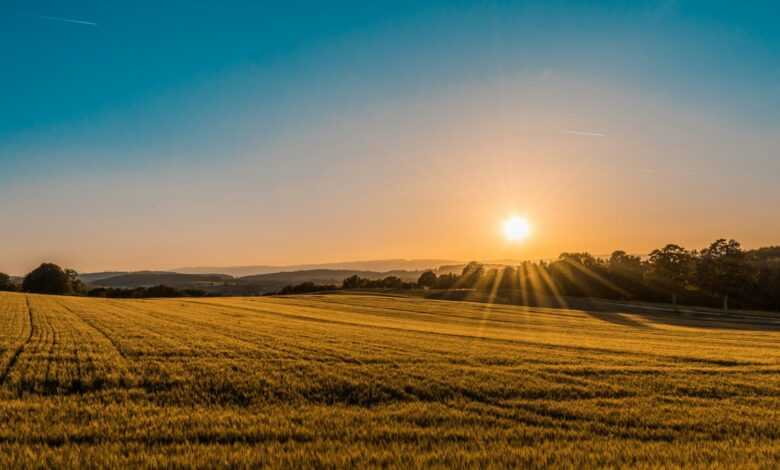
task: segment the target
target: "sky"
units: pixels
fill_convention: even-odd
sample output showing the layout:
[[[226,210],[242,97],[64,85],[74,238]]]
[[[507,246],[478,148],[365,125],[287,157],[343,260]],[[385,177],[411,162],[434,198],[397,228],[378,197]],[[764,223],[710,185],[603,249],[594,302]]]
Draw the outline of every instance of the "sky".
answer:
[[[5,1],[0,8],[0,271],[21,274],[47,260],[82,271],[156,269],[201,265],[295,264],[393,258],[500,259],[553,258],[563,251],[588,251],[601,256],[619,248],[639,255],[670,242],[698,249],[718,238],[735,238],[748,247],[780,244],[780,10],[771,2],[691,1],[518,2],[506,1],[245,2],[183,1],[153,2]],[[521,243],[504,240],[500,223],[514,213],[528,218],[534,232]]]

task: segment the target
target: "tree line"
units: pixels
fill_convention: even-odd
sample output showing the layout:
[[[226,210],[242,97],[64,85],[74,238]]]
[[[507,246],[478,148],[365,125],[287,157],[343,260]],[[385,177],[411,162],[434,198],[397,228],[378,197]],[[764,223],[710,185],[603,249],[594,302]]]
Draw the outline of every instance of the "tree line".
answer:
[[[421,286],[437,289],[471,289],[491,294],[508,296],[519,302],[534,303],[543,298],[588,297],[622,300],[681,303],[692,305],[750,308],[780,310],[780,246],[744,251],[736,240],[719,239],[702,250],[688,250],[673,243],[653,251],[645,258],[628,254],[624,251],[615,251],[607,258],[598,258],[586,252],[562,253],[557,260],[549,262],[525,262],[520,265],[489,269],[480,263],[472,262],[465,266],[460,275],[446,274],[439,276],[430,271],[423,273],[417,282]]]
[[[562,253],[555,261],[524,262],[516,266],[491,267],[477,262],[469,262],[459,274],[449,273],[438,275],[432,271],[423,272],[417,282],[407,282],[393,275],[380,279],[368,279],[355,275],[345,278],[340,289],[406,289],[421,288],[443,290],[469,290],[507,298],[514,303],[536,304],[550,298],[581,297],[658,302],[677,304],[780,310],[780,246],[745,251],[736,240],[718,239],[702,250],[689,250],[674,244],[669,244],[642,257],[618,250],[606,258],[596,257],[586,252]],[[141,287],[133,289],[99,288],[88,290],[74,270],[61,268],[54,263],[44,263],[24,277],[19,285],[9,276],[0,272],[0,290],[18,290],[32,293],[122,298],[201,296],[207,293],[197,289],[179,290],[168,286]],[[282,288],[279,294],[296,294],[337,289],[339,286],[324,286],[306,282]]]
[[[564,252],[555,261],[524,262],[516,266],[490,267],[478,262],[468,262],[460,274],[452,273],[437,274],[432,271],[423,272],[416,284],[404,282],[395,277],[374,280],[351,276],[343,281],[342,289],[389,288],[421,288],[441,290],[470,290],[508,299],[514,303],[539,304],[551,299],[563,299],[573,297],[644,301],[729,308],[733,307],[780,310],[780,246],[745,251],[736,240],[718,239],[702,250],[689,250],[673,243],[652,251],[647,257],[632,255],[618,249],[606,258],[596,257],[586,252]],[[318,286],[309,286],[309,291],[316,291]]]
[[[275,293],[279,295],[289,295],[318,292],[342,289],[411,289],[420,287],[419,283],[405,281],[396,276],[389,276],[379,279],[372,279],[360,277],[359,275],[353,275],[343,280],[341,286],[326,284],[316,284],[309,281],[294,285],[288,285]]]
[[[105,288],[101,287],[90,289],[80,280],[76,271],[71,269],[64,269],[53,263],[43,263],[24,277],[20,284],[15,283],[11,277],[4,273],[0,273],[0,291],[18,291],[32,293],[55,295],[84,295],[92,297],[119,298],[149,298],[172,297],[198,297],[208,295],[205,291],[198,289],[177,289],[172,287],[161,285],[149,287],[125,288]]]

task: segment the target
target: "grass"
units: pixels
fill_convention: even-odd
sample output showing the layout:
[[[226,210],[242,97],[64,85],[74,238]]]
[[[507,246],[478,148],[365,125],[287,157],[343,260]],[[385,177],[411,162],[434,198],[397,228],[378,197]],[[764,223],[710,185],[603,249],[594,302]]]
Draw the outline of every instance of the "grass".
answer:
[[[0,293],[0,466],[51,467],[267,466],[296,467],[388,466],[393,467],[619,466],[630,467],[686,466],[775,467],[780,463],[780,323],[770,314],[713,315],[576,311],[374,295],[338,295],[283,297],[149,300],[109,300]]]

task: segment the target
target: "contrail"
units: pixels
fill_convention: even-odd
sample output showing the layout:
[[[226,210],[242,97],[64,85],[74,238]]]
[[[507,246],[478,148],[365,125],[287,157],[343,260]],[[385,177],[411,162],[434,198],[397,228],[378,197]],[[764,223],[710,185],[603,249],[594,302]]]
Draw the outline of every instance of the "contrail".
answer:
[[[75,24],[93,26],[97,26],[97,23],[93,22],[75,19],[66,18],[50,16],[39,16],[39,18],[48,20],[57,21]]]
[[[606,134],[598,132],[585,131],[577,130],[563,130],[562,132],[564,133],[582,136],[595,137],[604,137],[607,135]]]

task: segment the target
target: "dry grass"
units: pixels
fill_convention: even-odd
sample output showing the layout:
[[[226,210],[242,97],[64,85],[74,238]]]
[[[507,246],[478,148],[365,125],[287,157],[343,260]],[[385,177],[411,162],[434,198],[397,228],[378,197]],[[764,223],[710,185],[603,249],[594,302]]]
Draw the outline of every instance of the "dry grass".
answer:
[[[780,332],[771,314],[706,317],[552,310],[368,295],[152,300],[103,300],[0,293],[0,466],[44,466],[129,467],[189,466],[210,467],[268,465],[290,467],[391,466],[396,467],[615,466],[638,467],[677,466],[776,467],[780,460]]]

